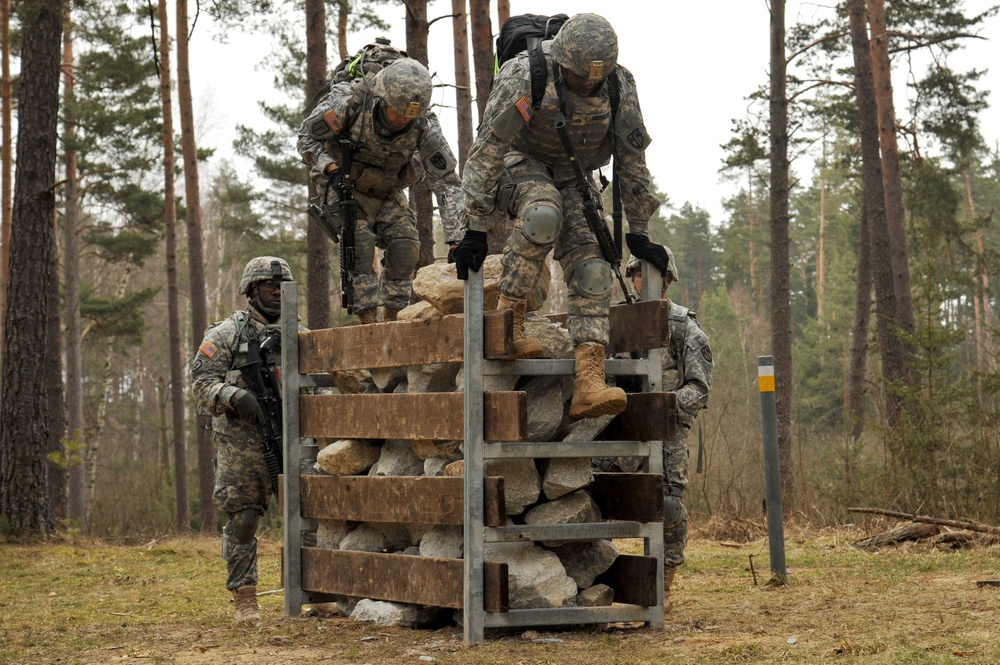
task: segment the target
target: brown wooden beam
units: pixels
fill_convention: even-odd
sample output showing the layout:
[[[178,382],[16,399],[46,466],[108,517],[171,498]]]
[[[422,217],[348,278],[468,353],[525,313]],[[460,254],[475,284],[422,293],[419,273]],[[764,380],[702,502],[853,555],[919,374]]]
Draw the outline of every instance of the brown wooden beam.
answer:
[[[355,476],[301,475],[301,517],[365,522],[448,525],[462,525],[464,520],[464,481],[463,477]],[[487,526],[501,526],[504,522],[503,479],[499,477],[484,477],[484,521]]]
[[[380,368],[464,361],[464,316],[450,315],[431,321],[402,321],[317,330],[299,334],[299,373],[318,373],[347,370]],[[484,357],[491,359],[513,358],[513,312],[509,310],[486,312],[484,319]]]
[[[663,522],[663,475],[653,473],[595,473],[593,483],[588,487],[594,500],[600,508],[605,519],[645,522]]]
[[[628,305],[618,305],[610,308],[609,317],[610,330],[609,343],[605,350],[610,353],[618,353],[663,348],[669,347],[669,303],[666,299],[640,302]],[[560,313],[547,317],[551,320],[566,326],[567,313]]]
[[[325,395],[300,395],[300,435],[307,437],[325,437],[339,439],[403,439],[464,440],[463,421],[463,393],[450,393]],[[484,395],[484,438],[488,441],[522,441],[526,435],[527,427],[526,393],[522,392],[491,392]]]
[[[598,437],[600,441],[655,441],[672,440],[676,434],[676,398],[674,393],[655,392],[657,393],[630,393],[625,411],[618,415]]]
[[[351,551],[306,547],[301,550],[303,592],[323,593],[459,609],[463,607],[464,564],[462,560]],[[484,562],[484,606],[490,611],[504,611],[509,603],[509,588],[506,564]]]
[[[610,568],[596,579],[594,583],[602,583],[614,589],[614,602],[637,605],[644,607],[651,607],[657,605],[656,592],[656,570],[657,562],[655,557],[631,555],[619,555]]]

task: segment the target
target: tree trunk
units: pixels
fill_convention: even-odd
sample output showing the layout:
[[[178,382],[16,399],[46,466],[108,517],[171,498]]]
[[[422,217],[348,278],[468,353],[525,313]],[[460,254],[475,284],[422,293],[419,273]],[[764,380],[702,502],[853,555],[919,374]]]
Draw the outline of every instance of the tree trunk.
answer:
[[[977,256],[977,274],[974,280],[975,287],[974,300],[976,312],[976,320],[975,324],[977,369],[984,372],[994,372],[996,368],[995,357],[993,350],[993,337],[986,332],[992,329],[992,314],[989,297],[990,290],[989,275],[987,267],[984,238],[981,229],[977,229],[975,233]],[[976,206],[972,193],[971,177],[968,170],[964,170],[963,175],[967,202],[971,219],[975,220],[977,216]]]
[[[12,83],[10,69],[10,34],[11,0],[0,0],[0,78],[0,105],[2,105],[2,147],[0,147],[0,173],[0,250],[0,347],[3,343],[5,326],[4,313],[6,309],[10,257],[12,175],[13,171],[12,150],[12,120],[13,110]],[[2,357],[0,357],[0,367],[2,367]]]
[[[458,151],[459,175],[463,172],[465,163],[473,141],[472,108],[471,84],[469,64],[468,14],[466,10],[466,0],[452,0],[453,26],[453,38],[455,53],[456,102],[458,133]]]
[[[70,11],[67,7],[63,54],[64,70],[64,131],[67,139],[64,157],[65,175],[64,197],[65,201],[64,224],[65,353],[66,363],[65,390],[67,419],[66,428],[66,439],[69,444],[65,451],[68,477],[68,517],[83,534],[87,533],[84,479],[84,465],[86,458],[86,443],[83,403],[79,259],[77,155],[72,143],[76,132],[73,108],[74,86],[74,63]]]
[[[915,330],[915,323],[910,282],[906,236],[905,212],[903,205],[902,180],[897,139],[885,14],[884,0],[868,0],[867,4],[871,35],[870,48],[878,117],[878,125],[882,164],[882,176],[886,202],[886,219],[888,228],[893,285],[896,297],[897,323],[902,331],[911,336]],[[903,371],[907,372],[912,349],[909,342],[904,341],[902,349],[905,354]]]
[[[780,474],[785,507],[792,505],[793,471],[791,461],[792,361],[791,344],[792,340],[790,295],[789,220],[788,206],[789,180],[786,80],[785,37],[785,0],[774,0],[771,4],[770,75],[770,125],[771,163],[770,186],[771,292],[771,334],[775,373],[775,391]]]
[[[348,0],[339,0],[338,5],[339,9],[338,14],[338,43],[340,59],[342,61],[348,57],[349,53],[347,42],[347,32],[349,11],[350,9]]]
[[[481,124],[488,98],[494,69],[493,46],[493,40],[489,0],[469,0],[471,25],[472,25],[472,43],[476,89],[476,103],[478,110],[478,120]]]
[[[823,152],[820,176],[819,232],[816,265],[816,275],[817,321],[823,322],[825,315],[826,293],[826,272],[825,255],[826,233],[826,167],[827,163],[826,154],[826,135],[824,131],[822,148]]]
[[[46,451],[51,440],[52,408],[49,391],[46,356],[58,347],[51,337],[52,281],[58,281],[54,266],[55,205],[54,186],[56,158],[62,18],[61,0],[38,0],[21,5],[22,46],[17,153],[17,171],[11,219],[11,244],[4,348],[5,361],[2,372],[3,398],[0,402],[0,516],[13,536],[50,535],[54,526],[47,486]]]
[[[321,329],[329,327],[331,306],[330,301],[330,240],[317,222],[307,216],[307,287],[306,299],[308,328]],[[327,84],[326,14],[323,0],[308,0],[305,4],[306,20],[306,81],[305,100],[311,100],[316,93]],[[316,189],[308,175],[308,168],[305,173],[308,186],[309,199],[316,198]],[[346,27],[347,9],[341,4],[340,13]]]
[[[899,394],[892,385],[903,378],[903,354],[897,333],[895,293],[893,285],[882,171],[882,164],[879,153],[877,111],[866,21],[865,0],[848,0],[854,66],[856,102],[858,107],[863,170],[864,209],[870,235],[872,275],[876,298],[876,308],[879,320],[878,331],[882,368],[889,385],[885,393],[887,425],[893,429],[899,422]]]
[[[432,194],[425,179],[410,187],[410,199],[416,213],[417,225],[420,247],[417,268],[434,263],[434,235]],[[428,33],[427,0],[406,0],[406,49],[409,56],[425,65],[428,65]]]
[[[756,227],[755,214],[753,200],[753,164],[747,166],[748,176],[748,236],[750,285],[752,298],[755,298],[757,293],[757,271],[756,238],[755,240]]]
[[[167,282],[170,391],[175,488],[175,524],[179,532],[185,530],[189,522],[188,495],[186,471],[187,467],[186,430],[185,420],[183,347],[181,335],[179,286],[177,256],[175,185],[174,176],[175,166],[170,61],[170,35],[166,0],[159,0],[158,7],[160,27],[160,89],[163,117],[165,232]]]
[[[510,0],[497,0],[498,22],[501,27],[508,17],[510,17]]]
[[[203,337],[207,324],[207,308],[205,288],[203,243],[202,236],[199,181],[189,57],[187,0],[177,0],[176,7],[177,24],[176,33],[178,92],[180,112],[187,229],[192,333],[192,349],[196,349]],[[197,440],[200,517],[200,528],[203,533],[216,532],[216,516],[212,497],[214,486],[213,445],[208,418],[198,415]]]

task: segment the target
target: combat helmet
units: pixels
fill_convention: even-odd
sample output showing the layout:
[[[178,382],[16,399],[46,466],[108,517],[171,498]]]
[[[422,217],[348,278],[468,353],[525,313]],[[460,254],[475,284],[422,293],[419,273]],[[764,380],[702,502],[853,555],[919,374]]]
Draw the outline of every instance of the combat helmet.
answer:
[[[598,81],[608,76],[614,69],[617,63],[618,51],[617,36],[613,28],[606,19],[596,14],[585,13],[575,15],[567,20],[553,39],[550,54],[557,63],[574,74],[591,81]]]
[[[372,91],[390,107],[407,118],[416,118],[427,110],[431,99],[432,85],[430,73],[424,65],[411,58],[401,58],[392,62],[375,75]]]
[[[669,247],[664,246],[667,256],[667,273],[670,277],[672,282],[678,281],[678,274],[674,256]],[[639,258],[633,255],[626,264],[625,277],[630,278],[637,272],[641,273],[641,262]]]
[[[251,286],[259,282],[277,278],[283,281],[294,281],[290,268],[284,259],[272,256],[259,256],[251,259],[245,266],[238,288],[238,293],[248,295]]]

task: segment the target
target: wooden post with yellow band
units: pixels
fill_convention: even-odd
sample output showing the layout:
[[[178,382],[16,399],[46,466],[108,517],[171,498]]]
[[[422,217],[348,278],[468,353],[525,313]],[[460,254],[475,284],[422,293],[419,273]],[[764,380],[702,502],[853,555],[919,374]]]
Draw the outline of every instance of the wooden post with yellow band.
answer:
[[[758,377],[761,405],[761,416],[764,462],[765,487],[770,563],[773,581],[783,583],[787,576],[784,546],[782,498],[781,490],[776,411],[774,363],[773,356],[758,356]]]

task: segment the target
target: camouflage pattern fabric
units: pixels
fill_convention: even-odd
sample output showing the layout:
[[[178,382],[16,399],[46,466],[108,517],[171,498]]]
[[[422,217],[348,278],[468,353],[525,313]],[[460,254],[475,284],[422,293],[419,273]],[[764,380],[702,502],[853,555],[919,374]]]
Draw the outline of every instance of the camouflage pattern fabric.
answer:
[[[255,424],[240,419],[230,401],[238,389],[250,390],[237,368],[246,362],[246,342],[253,337],[263,342],[269,329],[280,328],[280,321],[271,324],[258,310],[252,307],[235,313],[221,322],[209,326],[204,339],[190,366],[192,385],[199,414],[212,417],[212,428],[217,449],[216,478],[213,497],[216,507],[230,516],[250,508],[262,516],[271,502],[271,485],[263,454],[261,438]],[[228,557],[227,563],[229,574],[227,589],[234,590],[242,586],[257,585],[256,538],[247,544],[238,544],[224,536],[224,548]],[[267,362],[280,365],[280,351],[268,353]]]
[[[507,210],[517,217],[516,225],[506,245],[499,291],[513,300],[523,299],[539,279],[542,263],[553,245],[569,285],[568,324],[573,345],[591,342],[607,345],[609,297],[589,297],[572,283],[578,264],[602,255],[584,217],[581,197],[575,188],[575,175],[553,123],[560,108],[554,76],[550,76],[538,110],[531,108],[530,72],[527,56],[524,52],[506,62],[497,75],[479,131],[465,167],[462,183],[466,198],[463,224],[468,230],[486,231],[486,218],[496,207],[495,196],[501,177],[517,186]],[[632,233],[646,234],[649,218],[661,204],[650,192],[651,179],[642,150],[628,150],[626,128],[642,128],[642,119],[633,78],[626,68],[618,67],[620,103],[613,123],[607,81],[592,97],[581,97],[565,90],[567,126],[581,165],[588,174],[609,163],[612,154],[616,152],[623,197],[623,206]],[[556,207],[563,214],[557,240],[550,245],[535,243],[525,235],[522,220],[524,211],[540,203]],[[551,40],[541,44],[548,58]]]
[[[431,112],[425,112],[411,120],[403,129],[390,131],[380,118],[382,100],[372,91],[374,77],[370,75],[364,79],[334,84],[300,126],[297,146],[304,162],[310,166],[310,176],[316,185],[318,195],[315,202],[332,216],[340,218],[336,190],[328,191],[326,166],[343,161],[339,137],[349,138],[356,151],[353,158],[352,177],[355,183],[355,197],[358,202],[359,231],[372,234],[375,239],[362,248],[360,237],[356,253],[355,310],[362,311],[381,305],[393,309],[400,309],[409,303],[411,282],[415,272],[419,246],[412,246],[418,239],[415,216],[409,205],[404,189],[427,176],[429,188],[436,194],[446,242],[457,242],[461,237],[459,215],[464,206],[464,197],[455,168],[457,161],[442,132],[438,118]],[[375,246],[386,251],[384,262],[391,278],[379,278],[371,265]]]

